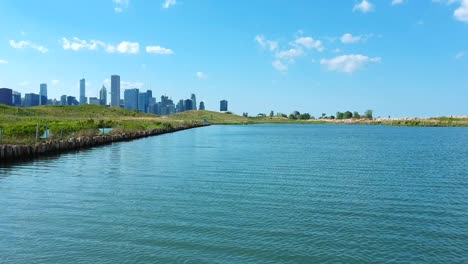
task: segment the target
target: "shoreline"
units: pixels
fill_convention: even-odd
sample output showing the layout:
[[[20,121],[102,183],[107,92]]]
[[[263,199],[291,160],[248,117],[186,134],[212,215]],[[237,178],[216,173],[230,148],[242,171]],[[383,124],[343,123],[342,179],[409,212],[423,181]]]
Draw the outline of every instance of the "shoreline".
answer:
[[[113,135],[101,135],[89,137],[81,137],[71,138],[64,140],[50,140],[29,145],[20,145],[8,144],[0,145],[0,164],[19,161],[24,161],[50,155],[62,154],[66,152],[82,150],[109,144],[119,142],[124,142],[147,137],[161,135],[196,128],[210,126],[203,124],[193,124],[170,128],[165,128],[125,133],[121,133]]]

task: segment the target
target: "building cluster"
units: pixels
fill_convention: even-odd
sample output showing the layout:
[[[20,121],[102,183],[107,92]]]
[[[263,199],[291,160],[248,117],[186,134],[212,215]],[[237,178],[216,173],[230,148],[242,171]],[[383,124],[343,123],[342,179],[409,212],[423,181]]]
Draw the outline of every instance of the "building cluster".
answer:
[[[152,91],[148,90],[144,92],[136,88],[130,89],[125,89],[123,99],[121,99],[120,90],[120,75],[112,75],[110,87],[110,107],[120,107],[128,110],[161,115],[168,115],[181,112],[193,110],[205,110],[205,105],[202,100],[197,106],[196,94],[192,94],[189,99],[182,99],[175,103],[169,96],[162,95],[159,103],[153,95]],[[84,78],[79,81],[79,98],[72,96],[62,95],[59,100],[53,99],[49,99],[47,95],[47,83],[40,84],[39,94],[31,93],[26,93],[23,98],[20,93],[8,88],[0,88],[0,104],[21,107],[30,107],[44,105],[55,105],[72,106],[90,104],[108,106],[108,101],[107,97],[108,93],[107,88],[103,85],[99,92],[99,97],[86,97],[86,81]],[[220,102],[220,111],[224,112],[228,111],[228,103],[225,99]]]

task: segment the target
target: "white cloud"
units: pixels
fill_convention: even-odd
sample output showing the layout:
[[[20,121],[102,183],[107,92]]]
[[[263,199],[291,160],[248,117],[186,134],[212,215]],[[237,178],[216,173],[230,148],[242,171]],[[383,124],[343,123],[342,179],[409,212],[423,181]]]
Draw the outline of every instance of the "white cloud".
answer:
[[[279,45],[277,41],[274,41],[268,40],[262,35],[258,35],[255,37],[255,41],[263,48],[266,48],[268,45],[268,47],[270,51],[274,51],[277,50]]]
[[[159,46],[146,46],[146,52],[149,53],[165,55],[170,55],[174,53],[171,49],[164,48]]]
[[[312,49],[313,48],[320,52],[321,52],[325,49],[324,48],[321,41],[319,40],[315,40],[311,37],[300,37],[295,40],[295,43],[301,45],[306,48],[308,49]]]
[[[3,59],[0,59],[0,64],[8,64],[8,61]]]
[[[342,52],[341,49],[337,48],[332,51],[335,53],[341,53]]]
[[[468,0],[462,0],[460,7],[459,7],[455,10],[453,16],[454,14],[455,19],[456,19],[462,22],[468,23]]]
[[[162,5],[163,8],[166,9],[167,9],[172,6],[176,4],[176,0],[165,0],[163,4]]]
[[[81,49],[93,50],[97,50],[100,47],[105,47],[106,45],[104,42],[96,40],[92,40],[86,41],[88,40],[82,40],[76,37],[72,38],[74,39],[69,40],[66,38],[62,38],[62,45],[63,49],[77,51]]]
[[[466,55],[466,54],[463,50],[462,52],[460,52],[455,55],[455,59],[458,59],[456,60],[461,59]]]
[[[371,63],[376,63],[381,62],[381,57],[370,58],[366,56],[358,54],[359,55],[351,54],[349,55],[344,55],[340,56],[330,59],[321,59],[320,64],[326,66],[329,70],[334,71],[348,73],[352,73]]]
[[[292,49],[281,51],[276,54],[276,56],[278,59],[282,59],[292,61],[294,61],[294,58],[297,57],[304,55],[304,51],[301,49],[296,48],[292,48]]]
[[[353,12],[358,11],[362,12],[363,13],[367,13],[373,11],[374,11],[374,5],[368,1],[366,0],[361,0],[363,1],[358,4],[355,4],[354,8],[353,6]]]
[[[112,1],[114,4],[114,10],[116,13],[120,13],[124,11],[124,9],[128,8],[130,0],[112,0]]]
[[[403,3],[405,1],[403,0],[392,0],[391,4],[394,5],[399,5]]]
[[[58,85],[60,81],[58,80],[52,80],[51,83],[53,85]]]
[[[199,79],[207,79],[207,77],[205,73],[200,71],[198,72],[196,72],[196,77]]]
[[[279,60],[276,60],[272,62],[272,66],[277,70],[281,72],[286,72],[288,69],[288,67]]]
[[[9,42],[10,46],[16,49],[22,49],[29,48],[34,49],[42,53],[44,53],[48,52],[48,49],[46,47],[39,45],[26,41],[20,41],[10,40]]]
[[[70,40],[66,38],[62,38],[62,45],[63,49],[68,50],[77,51],[82,50],[97,50],[103,48],[106,52],[111,53],[122,53],[135,54],[139,53],[139,42],[133,42],[123,41],[117,45],[108,44],[102,41],[96,40],[82,40],[76,37]]]
[[[340,39],[340,41],[344,44],[351,44],[355,43],[364,42],[366,41],[374,35],[370,34],[354,36],[353,35],[349,33],[345,33]]]

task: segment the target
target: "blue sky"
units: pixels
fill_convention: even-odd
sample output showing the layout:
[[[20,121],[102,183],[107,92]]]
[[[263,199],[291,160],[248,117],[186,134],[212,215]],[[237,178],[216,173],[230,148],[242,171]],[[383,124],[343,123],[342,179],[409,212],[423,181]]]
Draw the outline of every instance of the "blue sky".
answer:
[[[175,100],[188,97],[195,92],[199,101],[204,100],[208,109],[218,110],[220,99],[229,99],[230,110],[239,113],[246,112],[250,114],[267,113],[271,110],[288,113],[297,110],[318,116],[321,112],[333,114],[337,111],[373,109],[379,116],[428,116],[468,114],[468,0],[352,0],[334,1],[324,0],[284,1],[250,0],[230,1],[208,0],[99,0],[66,1],[50,0],[32,1],[0,1],[0,86],[23,92],[39,92],[39,83],[46,82],[49,87],[49,98],[58,98],[63,94],[79,96],[78,81],[84,76],[87,81],[87,96],[97,96],[100,88],[114,74],[121,75],[123,88],[151,89],[157,98],[166,93]]]

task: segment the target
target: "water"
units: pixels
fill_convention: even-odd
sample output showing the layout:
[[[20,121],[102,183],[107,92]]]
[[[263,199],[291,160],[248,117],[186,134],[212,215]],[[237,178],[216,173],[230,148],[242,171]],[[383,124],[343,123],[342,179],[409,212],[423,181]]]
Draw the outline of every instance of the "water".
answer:
[[[328,262],[338,263],[391,262],[436,263],[468,263],[468,128],[422,128],[338,125],[257,125],[253,126],[213,126],[127,142],[0,168],[0,263],[108,263],[141,262],[295,263]]]

